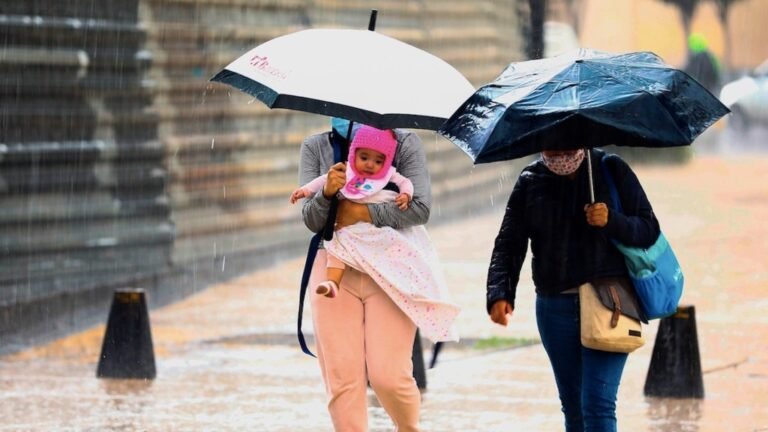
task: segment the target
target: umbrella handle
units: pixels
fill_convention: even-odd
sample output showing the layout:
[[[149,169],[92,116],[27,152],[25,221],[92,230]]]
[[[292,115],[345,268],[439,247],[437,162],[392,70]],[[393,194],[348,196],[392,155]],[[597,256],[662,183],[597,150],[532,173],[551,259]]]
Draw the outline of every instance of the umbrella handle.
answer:
[[[328,215],[325,226],[323,230],[323,240],[329,241],[333,238],[335,222],[337,214],[338,206],[339,202],[338,197],[334,195],[331,199]]]
[[[591,152],[589,148],[585,148],[586,157],[588,166],[589,191],[590,193],[590,204],[595,204],[594,184],[592,164],[591,157]]]

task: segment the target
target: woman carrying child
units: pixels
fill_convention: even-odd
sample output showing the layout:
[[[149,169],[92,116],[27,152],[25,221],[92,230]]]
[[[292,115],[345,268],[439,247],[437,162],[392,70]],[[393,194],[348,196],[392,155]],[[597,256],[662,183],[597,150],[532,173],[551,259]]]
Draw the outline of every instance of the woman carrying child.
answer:
[[[452,323],[459,309],[447,300],[446,285],[438,266],[436,254],[423,226],[429,215],[430,196],[425,156],[416,134],[381,130],[363,125],[355,135],[350,147],[348,163],[333,164],[332,139],[342,139],[339,130],[346,130],[346,121],[336,119],[333,132],[310,136],[302,145],[300,183],[305,186],[325,172],[325,177],[308,186],[317,193],[304,190],[293,193],[292,201],[308,196],[303,207],[304,222],[311,231],[318,232],[324,227],[331,198],[338,193],[349,199],[340,199],[334,239],[317,253],[309,283],[324,295],[313,296],[311,301],[319,362],[329,398],[328,408],[336,431],[367,431],[367,385],[368,381],[382,406],[392,419],[398,431],[418,431],[420,394],[412,375],[412,343],[418,326],[424,335],[435,341],[458,340]],[[398,194],[382,188],[394,178],[402,188]],[[400,174],[391,166],[396,159]]]

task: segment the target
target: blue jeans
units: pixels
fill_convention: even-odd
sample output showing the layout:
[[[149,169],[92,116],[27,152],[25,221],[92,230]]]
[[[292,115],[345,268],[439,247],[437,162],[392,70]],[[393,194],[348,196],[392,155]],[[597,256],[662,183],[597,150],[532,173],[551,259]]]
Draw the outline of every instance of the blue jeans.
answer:
[[[536,305],[536,317],[541,340],[552,366],[565,418],[565,432],[614,432],[618,429],[615,412],[617,394],[627,354],[594,350],[582,347],[580,340],[579,300],[577,294],[563,294],[556,296],[537,296]]]

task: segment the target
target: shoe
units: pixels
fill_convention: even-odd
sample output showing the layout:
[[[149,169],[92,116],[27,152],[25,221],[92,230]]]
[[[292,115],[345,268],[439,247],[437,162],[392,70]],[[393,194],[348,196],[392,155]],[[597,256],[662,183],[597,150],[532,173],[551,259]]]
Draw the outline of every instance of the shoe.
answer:
[[[316,294],[323,295],[329,298],[334,298],[338,291],[338,285],[333,281],[329,280],[320,283],[316,289]]]

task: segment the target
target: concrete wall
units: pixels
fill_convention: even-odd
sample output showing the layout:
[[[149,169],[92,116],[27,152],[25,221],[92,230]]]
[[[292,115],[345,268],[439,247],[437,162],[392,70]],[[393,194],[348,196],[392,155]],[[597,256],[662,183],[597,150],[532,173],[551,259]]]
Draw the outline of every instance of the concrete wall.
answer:
[[[493,78],[510,61],[523,59],[520,18],[525,16],[527,1],[402,0],[382,2],[350,0],[133,0],[86,2],[63,2],[52,0],[13,0],[0,3],[0,33],[5,47],[0,53],[0,259],[0,353],[105,320],[113,287],[135,286],[147,288],[152,306],[161,305],[220,281],[304,252],[309,236],[301,223],[299,207],[287,204],[288,193],[297,185],[298,149],[303,137],[327,128],[328,118],[282,110],[269,110],[233,89],[208,82],[208,78],[246,50],[271,38],[307,27],[366,27],[371,7],[380,10],[377,30],[430,51],[457,67],[477,86]],[[432,132],[422,132],[434,187],[433,223],[480,212],[505,199],[515,166],[507,163],[473,169],[466,155]]]
[[[158,118],[152,111],[153,98],[144,76],[152,57],[144,48],[147,34],[138,19],[138,0],[100,1],[89,5],[72,2],[38,1],[7,1],[0,4],[0,37],[5,45],[0,54],[0,253],[0,350],[17,342],[11,335],[21,331],[37,334],[55,333],[71,326],[80,311],[85,311],[95,298],[107,298],[109,287],[129,284],[138,277],[151,278],[169,271],[174,230],[166,188],[167,168],[157,132]]]

